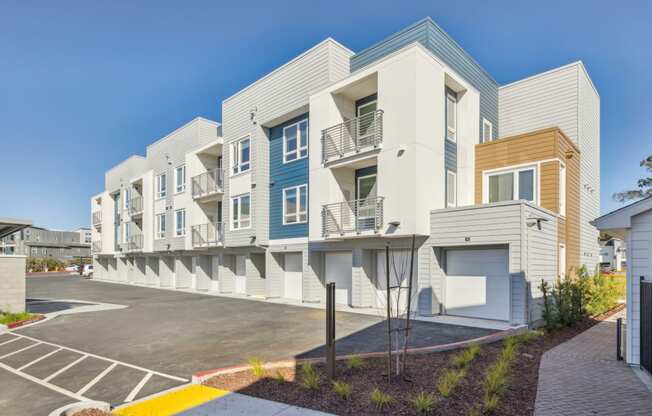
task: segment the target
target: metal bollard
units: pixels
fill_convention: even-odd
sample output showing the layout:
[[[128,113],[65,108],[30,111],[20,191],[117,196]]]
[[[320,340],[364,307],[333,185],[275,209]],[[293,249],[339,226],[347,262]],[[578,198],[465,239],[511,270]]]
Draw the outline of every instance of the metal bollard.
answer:
[[[617,318],[617,329],[616,333],[617,341],[617,358],[618,362],[623,360],[622,349],[622,318]]]
[[[326,287],[326,361],[327,375],[330,381],[335,377],[335,358],[336,354],[335,347],[335,283],[328,283]]]

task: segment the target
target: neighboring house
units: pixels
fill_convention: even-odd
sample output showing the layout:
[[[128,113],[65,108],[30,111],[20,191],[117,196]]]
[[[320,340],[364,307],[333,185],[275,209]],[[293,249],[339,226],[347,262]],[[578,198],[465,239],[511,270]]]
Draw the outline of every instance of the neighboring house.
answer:
[[[625,243],[623,240],[616,238],[608,238],[608,239],[600,241],[600,266],[612,271],[616,271],[620,272],[626,265],[626,248]]]
[[[22,255],[32,257],[53,257],[62,260],[66,260],[81,257],[91,257],[91,245],[88,241],[90,230],[80,229],[73,231],[50,230],[39,227],[31,226],[4,237],[0,240],[0,250],[9,255]]]
[[[601,231],[625,241],[629,254],[626,277],[627,305],[626,358],[627,362],[633,365],[640,365],[652,373],[652,197],[648,197],[597,218],[593,223]]]
[[[168,287],[187,288],[317,303],[325,301],[325,282],[336,282],[336,303],[356,308],[383,308],[385,289],[384,247],[389,243],[393,251],[390,277],[405,280],[412,234],[416,236],[414,311],[422,315],[448,314],[499,320],[520,324],[540,320],[540,280],[552,282],[572,266],[596,267],[599,259],[598,232],[588,221],[599,215],[599,97],[580,61],[502,87],[429,17],[360,52],[356,53],[329,38],[222,101],[222,124],[198,118],[148,147],[146,157],[133,156],[106,173],[105,191],[91,199],[96,278]]]

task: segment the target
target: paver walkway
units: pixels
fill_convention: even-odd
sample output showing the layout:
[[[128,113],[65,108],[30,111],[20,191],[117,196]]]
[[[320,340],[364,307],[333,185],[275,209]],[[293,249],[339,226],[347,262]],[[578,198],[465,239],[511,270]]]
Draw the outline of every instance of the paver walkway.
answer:
[[[568,341],[550,350],[543,355],[540,366],[538,388],[535,409],[535,416],[586,415],[607,415],[611,416],[626,415],[652,415],[652,394],[633,371],[622,361],[616,361],[616,317],[625,317],[623,311],[607,321],[600,323]]]

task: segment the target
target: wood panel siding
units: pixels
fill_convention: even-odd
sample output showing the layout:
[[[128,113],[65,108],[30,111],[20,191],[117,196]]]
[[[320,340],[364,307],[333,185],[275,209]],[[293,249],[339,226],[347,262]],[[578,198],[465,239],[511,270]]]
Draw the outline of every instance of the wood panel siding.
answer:
[[[566,165],[566,215],[560,217],[558,224],[558,234],[559,244],[566,244],[566,264],[567,268],[580,266],[580,155],[577,146],[558,128],[549,128],[476,145],[475,181],[477,185],[475,191],[475,204],[483,204],[483,176],[485,171],[527,164],[539,164],[538,181],[539,202],[540,206],[558,214],[560,213],[559,189],[560,185],[560,161]]]

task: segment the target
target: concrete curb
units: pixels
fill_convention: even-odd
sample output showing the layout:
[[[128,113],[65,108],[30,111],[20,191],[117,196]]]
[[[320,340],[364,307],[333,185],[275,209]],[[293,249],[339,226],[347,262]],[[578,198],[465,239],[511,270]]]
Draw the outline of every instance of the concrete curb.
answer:
[[[108,412],[112,409],[109,403],[98,401],[84,401],[70,404],[59,408],[49,413],[49,416],[71,416],[78,412],[88,409],[97,409]]]
[[[41,321],[41,320],[45,319],[45,315],[39,314],[34,317],[27,319],[7,324],[6,327],[10,330],[18,328]],[[1,329],[0,332],[2,332]]]
[[[468,340],[451,343],[425,347],[409,348],[408,354],[420,354],[440,352],[465,348],[473,344],[485,344],[501,340],[501,339],[527,331],[527,326],[520,326],[481,337]],[[199,384],[215,376],[227,374],[231,374],[251,369],[251,365],[238,365],[234,366],[196,372],[192,377],[192,383]],[[320,363],[325,361],[324,357],[308,358],[303,359],[291,358],[283,360],[268,362],[262,366],[266,369],[285,368],[299,365],[307,362],[314,363]],[[363,358],[372,358],[385,356],[387,352],[372,352],[368,353],[341,355],[337,356],[335,360],[346,360],[353,356],[357,356]],[[397,350],[394,352],[403,352]]]
[[[0,324],[0,334],[2,334],[8,331],[8,329],[6,325],[2,324]]]

